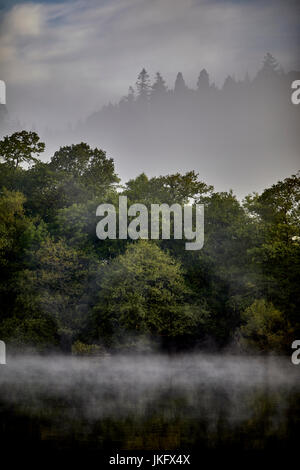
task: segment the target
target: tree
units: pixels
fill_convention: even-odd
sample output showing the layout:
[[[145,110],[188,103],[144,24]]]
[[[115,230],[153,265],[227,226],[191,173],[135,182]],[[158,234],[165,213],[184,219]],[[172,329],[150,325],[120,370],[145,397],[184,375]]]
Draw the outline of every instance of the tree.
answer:
[[[249,347],[253,349],[257,349],[262,352],[273,351],[279,351],[291,346],[287,339],[289,331],[283,314],[275,308],[273,304],[268,302],[264,299],[260,299],[255,301],[242,313],[242,325],[239,329],[236,336],[240,344],[245,347]]]
[[[155,99],[153,100],[159,99],[164,96],[167,92],[167,87],[165,81],[159,72],[157,72],[156,75],[155,81],[152,86],[151,91],[151,99]]]
[[[87,143],[82,143],[74,145],[61,147],[54,155],[49,164],[36,166],[31,172],[32,177],[36,176],[33,182],[33,186],[36,190],[41,192],[41,199],[45,201],[49,200],[48,209],[49,216],[52,217],[56,211],[62,208],[70,206],[75,203],[83,203],[96,197],[102,197],[108,191],[114,187],[114,185],[120,181],[115,172],[113,159],[107,158],[106,154],[103,150],[96,148],[92,149]],[[39,188],[35,181],[40,181]]]
[[[9,252],[13,249],[15,242],[16,235],[19,231],[20,220],[22,219],[23,215],[23,204],[25,200],[24,196],[20,193],[14,193],[4,190],[0,198],[0,256],[1,264],[4,263],[8,252]]]
[[[156,177],[150,179],[143,173],[136,178],[128,181],[123,194],[128,196],[131,201],[144,203],[149,205],[152,203],[164,203],[171,204],[176,203],[183,204],[188,202],[193,197],[196,201],[201,196],[212,191],[213,187],[206,185],[203,181],[199,181],[198,174],[193,171],[190,171],[183,175],[179,173]]]
[[[226,344],[239,323],[240,313],[249,303],[255,292],[255,286],[254,282],[256,278],[252,273],[252,267],[247,252],[253,245],[252,238],[255,232],[251,221],[232,192],[215,192],[211,194],[203,194],[197,201],[203,203],[205,208],[204,243],[203,249],[199,251],[186,253],[182,258],[189,283],[198,296],[206,299],[211,315],[209,325],[209,333],[220,345]]]
[[[223,86],[223,90],[226,92],[230,92],[229,93],[235,90],[237,84],[233,77],[229,76],[228,75],[224,82]]]
[[[7,163],[17,169],[19,165],[23,163],[31,164],[32,163],[38,162],[38,158],[34,157],[35,154],[39,155],[41,153],[45,150],[45,144],[41,142],[39,136],[34,132],[28,132],[23,130],[23,131],[14,133],[10,136],[5,136],[0,143],[0,157]]]
[[[55,346],[57,346],[57,331],[53,320],[45,315],[34,315],[21,317],[15,316],[4,319],[0,324],[0,337],[11,346],[15,348],[23,348],[29,347],[42,352],[43,351],[51,349]]]
[[[180,71],[177,75],[175,82],[174,91],[176,93],[182,93],[187,90],[187,87],[184,80],[183,76],[181,72]]]
[[[119,180],[114,171],[114,164],[113,159],[106,157],[106,152],[97,148],[92,149],[88,144],[82,142],[79,144],[61,147],[53,156],[50,163],[50,168],[56,171],[64,173],[75,178],[80,178],[83,183],[87,185],[92,185],[100,187],[106,186],[119,182]]]
[[[7,318],[21,315],[21,317],[29,313],[31,315],[33,312],[32,305],[26,297],[28,290],[28,283],[22,281],[22,273],[26,266],[28,251],[39,245],[46,232],[44,224],[37,221],[26,216],[24,209],[25,196],[19,192],[14,192],[3,189],[0,198],[0,306],[0,321],[4,321]]]
[[[33,220],[26,216],[24,209],[25,198],[23,194],[19,192],[14,192],[3,189],[0,195],[0,264],[2,268],[12,269],[14,263],[19,263],[24,256],[24,252],[30,245],[34,243],[35,238],[39,236],[36,231],[36,227]]]
[[[161,336],[174,337],[186,334],[193,335],[194,330],[199,323],[202,315],[206,314],[203,309],[187,304],[191,293],[185,284],[180,264],[152,242],[142,240],[129,246],[124,254],[116,258],[104,268],[99,287],[99,298],[94,309],[96,322],[100,337],[108,340],[116,336],[120,341],[123,335],[130,334],[149,334]]]
[[[250,213],[256,224],[256,231],[260,234],[259,243],[249,251],[254,266],[259,274],[257,281],[266,298],[282,310],[296,329],[296,333],[300,332],[299,310],[300,306],[299,280],[300,264],[300,245],[299,241],[300,225],[300,175],[297,174],[275,184],[263,191],[261,195],[250,196],[246,198],[245,206]]]
[[[199,91],[208,91],[210,87],[209,73],[205,70],[207,69],[202,69],[199,75],[199,77],[197,83],[197,87]]]
[[[252,214],[258,216],[260,221],[264,223],[268,227],[270,235],[279,239],[284,240],[288,243],[292,241],[293,236],[298,235],[300,228],[300,171],[298,173],[278,182],[270,187],[264,190],[261,195],[247,196],[245,203],[247,208]]]
[[[264,57],[263,61],[263,65],[261,69],[258,73],[258,77],[262,77],[268,79],[278,76],[280,72],[280,68],[279,64],[272,54],[268,52]]]
[[[87,323],[88,319],[89,305],[91,298],[91,294],[92,280],[99,264],[88,255],[81,251],[67,246],[65,242],[61,239],[56,242],[49,237],[47,237],[36,252],[32,253],[32,262],[30,268],[23,275],[27,278],[32,290],[36,293],[36,303],[43,314],[54,319],[63,349],[70,350],[72,341],[76,339]]]
[[[182,175],[179,173],[158,177],[157,180],[161,182],[166,193],[168,193],[168,202],[188,203],[191,198],[197,200],[206,193],[210,193],[213,189],[213,187],[208,185],[202,181],[198,179],[199,174],[194,171],[190,171]]]
[[[151,89],[149,76],[144,67],[138,76],[138,78],[136,84],[137,91],[139,100],[144,103],[148,101],[149,94]]]
[[[124,250],[124,245],[127,245],[127,240],[107,240],[101,242],[96,235],[96,227],[98,220],[96,216],[96,210],[99,204],[104,203],[108,203],[113,204],[117,209],[119,201],[117,192],[105,193],[100,197],[80,203],[75,203],[68,207],[58,210],[52,225],[53,232],[56,237],[61,237],[68,241],[68,245],[74,248],[82,251],[86,254],[90,254],[94,257],[100,259],[107,259],[115,256]]]
[[[51,168],[49,163],[39,162],[19,176],[21,181],[19,186],[26,197],[25,207],[27,212],[33,216],[37,216],[47,223],[51,222],[59,209],[69,205],[72,198],[77,197],[71,190],[68,180],[62,172],[58,172]],[[80,191],[78,197],[82,196]]]

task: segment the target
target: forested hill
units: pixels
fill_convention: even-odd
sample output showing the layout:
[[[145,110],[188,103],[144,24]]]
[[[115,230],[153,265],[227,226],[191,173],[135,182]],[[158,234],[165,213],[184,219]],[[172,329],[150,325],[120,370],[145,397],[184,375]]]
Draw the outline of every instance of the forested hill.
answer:
[[[153,81],[144,68],[140,73],[134,86],[129,88],[129,93],[116,104],[110,104],[89,117],[86,122],[77,127],[77,131],[95,145],[102,145],[117,157],[118,170],[128,178],[130,174],[127,169],[136,168],[154,176],[157,168],[163,173],[180,169],[195,169],[222,189],[234,188],[237,193],[244,196],[249,191],[264,188],[264,182],[278,179],[285,169],[286,175],[298,169],[300,140],[300,107],[291,104],[291,84],[293,80],[300,79],[300,72],[285,72],[271,54],[266,54],[261,68],[255,77],[251,78],[246,74],[244,80],[237,80],[232,76],[228,76],[222,86],[218,87],[213,83],[213,79],[204,68],[193,86],[188,86],[182,73],[178,73],[175,83],[169,87],[161,74],[157,73]]]
[[[47,145],[45,158],[49,158],[59,146],[83,141],[106,150],[113,156],[119,173],[124,181],[144,171],[149,176],[194,170],[200,173],[205,180],[214,182],[214,186],[220,191],[233,189],[240,199],[252,191],[262,191],[264,187],[283,177],[296,172],[299,167],[300,127],[300,106],[293,105],[291,99],[292,92],[291,85],[294,80],[300,80],[300,71],[285,71],[271,54],[267,53],[257,74],[251,77],[246,73],[243,79],[237,80],[234,75],[229,75],[222,85],[216,86],[213,78],[205,68],[194,79],[194,83],[186,83],[184,73],[178,73],[175,83],[167,83],[160,72],[153,77],[143,68],[127,95],[118,102],[97,109],[97,103],[101,98],[95,95],[95,112],[72,127],[66,126],[45,129],[39,120],[22,125],[5,113],[5,107],[0,108],[0,132],[2,136],[24,128],[37,131]]]

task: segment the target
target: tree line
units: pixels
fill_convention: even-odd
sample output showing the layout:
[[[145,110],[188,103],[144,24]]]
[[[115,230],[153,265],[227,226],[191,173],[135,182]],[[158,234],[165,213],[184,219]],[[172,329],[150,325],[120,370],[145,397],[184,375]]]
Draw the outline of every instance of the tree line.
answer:
[[[59,350],[85,354],[134,349],[154,343],[163,348],[225,347],[232,345],[248,351],[288,351],[292,341],[300,335],[300,303],[299,280],[300,254],[300,174],[292,175],[257,194],[253,193],[240,202],[232,192],[217,192],[193,171],[153,177],[142,174],[122,185],[115,171],[114,162],[104,151],[84,143],[62,147],[56,151],[49,162],[42,162],[39,157],[46,147],[35,132],[20,131],[0,140],[0,278],[0,338],[13,348],[31,347],[40,351]],[[126,195],[130,204],[143,202],[149,211],[152,203],[184,204],[191,200],[205,206],[205,241],[201,251],[185,251],[185,240],[99,240],[96,235],[96,207],[102,203],[110,203],[117,207],[119,194]]]

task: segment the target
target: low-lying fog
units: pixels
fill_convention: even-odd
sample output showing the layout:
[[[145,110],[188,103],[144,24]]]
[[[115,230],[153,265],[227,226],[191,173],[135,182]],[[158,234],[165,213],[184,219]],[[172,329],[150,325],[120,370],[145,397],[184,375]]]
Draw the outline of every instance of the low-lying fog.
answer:
[[[132,414],[143,415],[154,409],[162,414],[189,414],[194,418],[205,415],[213,426],[221,411],[226,413],[226,421],[231,422],[248,419],[254,412],[254,401],[262,394],[272,400],[275,419],[280,421],[280,415],[284,414],[290,394],[300,394],[300,367],[292,365],[288,358],[266,357],[262,358],[198,354],[175,356],[156,355],[142,356],[114,356],[101,358],[47,357],[12,357],[7,366],[0,366],[0,400],[2,404],[12,405],[40,416],[58,407],[67,416],[80,415],[83,419],[91,421],[108,417],[120,417]]]

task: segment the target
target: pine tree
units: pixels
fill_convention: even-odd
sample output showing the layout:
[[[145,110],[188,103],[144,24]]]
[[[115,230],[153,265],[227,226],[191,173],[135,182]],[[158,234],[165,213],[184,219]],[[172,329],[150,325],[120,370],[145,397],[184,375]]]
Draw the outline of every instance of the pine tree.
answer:
[[[257,75],[257,77],[268,79],[276,77],[280,74],[281,70],[280,66],[278,62],[271,53],[268,52],[264,57],[263,61],[263,65],[261,69],[259,71]]]
[[[274,72],[278,71],[279,65],[277,61],[272,54],[268,52],[265,56],[263,62],[263,67],[265,70],[269,70]]]
[[[206,69],[202,69],[199,75],[199,77],[197,83],[197,87],[199,91],[206,91],[209,89],[210,85],[209,75]]]
[[[237,84],[233,77],[229,76],[228,75],[224,82],[223,89],[225,91],[229,91],[229,92],[235,89],[236,84]]]
[[[162,96],[167,92],[167,88],[166,83],[162,76],[158,71],[156,74],[156,76],[155,81],[152,86],[151,93],[151,98],[158,98]]]
[[[150,79],[148,74],[145,68],[144,67],[138,76],[138,78],[136,84],[137,91],[138,95],[138,99],[144,102],[146,102],[148,99],[151,87],[150,84]]]
[[[175,85],[174,89],[175,93],[181,93],[185,91],[186,91],[187,87],[184,80],[183,76],[181,72],[180,71],[177,75],[175,83]]]

